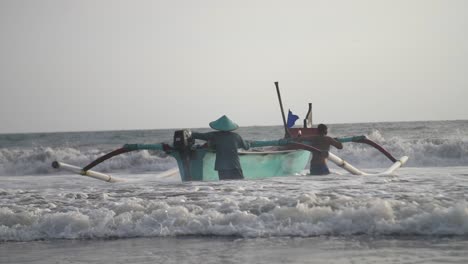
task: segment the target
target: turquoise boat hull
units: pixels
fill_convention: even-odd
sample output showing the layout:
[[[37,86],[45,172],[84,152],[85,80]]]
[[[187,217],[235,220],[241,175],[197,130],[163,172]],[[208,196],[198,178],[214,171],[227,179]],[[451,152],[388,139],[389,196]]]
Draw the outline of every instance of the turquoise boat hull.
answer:
[[[256,179],[290,175],[294,175],[303,171],[309,161],[311,155],[309,151],[301,150],[272,150],[270,151],[247,151],[239,152],[239,156],[245,179]],[[182,181],[215,181],[219,180],[218,173],[214,170],[216,153],[207,149],[196,149],[185,157],[181,156],[179,152],[172,152],[171,154],[177,161]]]
[[[305,169],[307,164],[310,160],[311,152],[295,145],[289,146],[289,150],[284,150],[285,147],[295,143],[294,138],[289,139],[285,139],[262,141],[250,141],[250,146],[253,151],[243,151],[239,152],[239,156],[241,165],[245,179],[254,179],[293,175],[300,173]],[[177,148],[163,143],[158,144],[127,144],[121,149],[116,150],[116,154],[112,153],[107,154],[91,164],[94,165],[115,155],[125,152],[137,150],[153,150],[164,151],[168,154],[176,159],[179,169],[182,181],[214,181],[219,180],[218,172],[214,170],[216,154],[212,149],[200,145]],[[340,142],[353,142],[362,139],[363,135],[358,137],[340,138]],[[312,134],[315,130],[311,128],[304,128],[303,130],[306,135]],[[295,133],[296,130],[290,129]]]

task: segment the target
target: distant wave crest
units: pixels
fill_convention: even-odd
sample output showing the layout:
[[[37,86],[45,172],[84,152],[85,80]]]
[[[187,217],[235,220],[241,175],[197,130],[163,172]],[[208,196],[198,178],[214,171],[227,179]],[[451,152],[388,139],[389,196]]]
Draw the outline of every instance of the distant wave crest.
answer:
[[[34,175],[53,174],[58,172],[51,167],[51,163],[56,160],[79,166],[84,166],[108,152],[96,149],[81,150],[76,148],[62,147],[53,148],[47,147],[36,147],[28,149],[0,149],[0,175],[4,176],[27,175]],[[161,153],[143,150],[119,155],[108,160],[98,165],[96,169],[103,172],[122,171],[143,173],[151,171],[155,172],[167,170],[175,167],[176,163],[174,159]]]
[[[460,166],[466,166],[468,163],[468,139],[461,137],[455,137],[446,139],[436,138],[413,139],[409,140],[398,137],[384,138],[378,130],[375,130],[367,136],[367,137],[382,146],[392,154],[397,159],[403,156],[410,156],[408,163],[404,166],[417,167]],[[332,149],[331,151],[352,164],[363,167],[385,167],[389,165],[389,160],[377,150],[369,145],[357,143],[345,143],[343,150]]]
[[[458,137],[446,138],[403,139],[399,137],[384,138],[378,130],[374,130],[367,137],[380,144],[397,158],[405,155],[411,157],[405,166],[416,167],[465,166],[468,162],[468,140],[462,136]],[[79,166],[84,166],[99,157],[110,151],[97,148],[80,147],[35,147],[33,148],[6,148],[0,149],[0,175],[4,176],[25,175],[39,175],[56,173],[50,166],[51,162],[57,160]],[[137,151],[117,156],[99,165],[96,169],[103,172],[157,172],[177,167],[175,160],[161,152]],[[356,143],[345,143],[342,150],[331,149],[332,152],[354,165],[363,168],[375,168],[388,167],[390,161],[375,149],[368,145]]]

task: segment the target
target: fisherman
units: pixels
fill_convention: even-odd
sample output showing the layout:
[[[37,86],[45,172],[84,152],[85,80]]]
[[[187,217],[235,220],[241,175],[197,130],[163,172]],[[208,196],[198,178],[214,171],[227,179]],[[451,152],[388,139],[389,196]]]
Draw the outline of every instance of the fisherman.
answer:
[[[240,163],[238,153],[238,149],[241,148],[248,150],[250,146],[247,142],[243,140],[241,136],[232,131],[240,127],[225,115],[216,120],[209,123],[210,127],[218,131],[203,133],[192,132],[192,137],[195,139],[207,140],[209,146],[215,149],[216,153],[215,170],[218,171],[219,180],[231,180],[244,179],[243,172]]]
[[[338,149],[342,149],[343,147],[342,143],[333,138],[327,136],[328,130],[327,126],[323,124],[318,124],[318,130],[319,136],[303,137],[302,140],[306,143],[318,149],[322,150],[322,153],[313,152],[313,156],[310,165],[310,175],[325,175],[330,174],[329,168],[326,163],[326,159],[328,156],[328,151],[330,150],[330,146],[333,146]]]

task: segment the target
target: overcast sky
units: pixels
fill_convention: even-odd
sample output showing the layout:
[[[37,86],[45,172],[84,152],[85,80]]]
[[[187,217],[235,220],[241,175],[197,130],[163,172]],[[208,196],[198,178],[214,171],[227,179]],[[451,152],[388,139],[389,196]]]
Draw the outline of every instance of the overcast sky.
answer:
[[[303,0],[234,0],[230,1],[216,0],[119,1],[115,0],[0,0],[0,133],[207,127],[209,122],[225,114],[242,126],[283,124],[273,81],[279,81],[285,110],[289,108],[303,119],[309,102],[313,102],[314,122],[335,123],[468,119],[468,1],[394,0]]]

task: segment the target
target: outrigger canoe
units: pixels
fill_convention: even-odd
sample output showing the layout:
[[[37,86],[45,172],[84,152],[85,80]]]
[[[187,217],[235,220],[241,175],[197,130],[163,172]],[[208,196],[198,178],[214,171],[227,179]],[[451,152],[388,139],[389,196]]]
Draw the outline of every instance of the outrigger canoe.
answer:
[[[307,144],[306,137],[318,135],[318,130],[312,126],[311,103],[302,128],[287,128],[278,83],[275,82],[282,114],[285,131],[285,137],[279,140],[259,141],[248,141],[252,150],[239,152],[240,161],[244,174],[244,179],[253,179],[295,175],[299,174],[304,171],[310,159],[312,152],[323,152]],[[54,168],[60,168],[71,172],[109,182],[116,182],[121,180],[110,175],[98,172],[91,169],[100,163],[117,155],[132,151],[145,150],[155,150],[164,152],[176,159],[182,181],[213,181],[218,180],[218,173],[214,169],[216,153],[206,145],[195,145],[190,130],[179,130],[174,132],[174,139],[172,144],[165,143],[151,144],[128,144],[99,158],[82,168],[72,165],[57,161],[51,163]],[[328,160],[355,175],[365,175],[390,174],[406,163],[409,157],[405,156],[399,159],[394,158],[391,154],[382,147],[364,136],[355,136],[336,139],[343,143],[351,142],[367,144],[377,149],[391,161],[392,165],[384,171],[379,173],[365,173],[332,153],[328,152]]]

